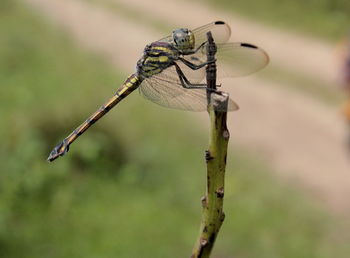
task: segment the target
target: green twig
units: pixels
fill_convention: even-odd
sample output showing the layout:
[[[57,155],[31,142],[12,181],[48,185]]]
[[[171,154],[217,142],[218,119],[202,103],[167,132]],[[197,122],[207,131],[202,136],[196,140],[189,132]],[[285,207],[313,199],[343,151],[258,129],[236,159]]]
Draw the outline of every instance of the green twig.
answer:
[[[227,147],[229,139],[229,132],[226,125],[228,100],[229,100],[228,94],[209,90],[208,97],[209,104],[208,109],[210,120],[210,133],[209,148],[206,152],[207,172],[207,185],[206,194],[202,199],[203,210],[199,237],[193,249],[192,258],[202,258],[209,257],[219,231],[225,216],[223,210],[224,185],[227,151]],[[216,66],[214,62],[208,64],[207,71],[207,83],[209,88],[216,90]],[[208,36],[208,61],[215,59],[216,48],[210,33]]]

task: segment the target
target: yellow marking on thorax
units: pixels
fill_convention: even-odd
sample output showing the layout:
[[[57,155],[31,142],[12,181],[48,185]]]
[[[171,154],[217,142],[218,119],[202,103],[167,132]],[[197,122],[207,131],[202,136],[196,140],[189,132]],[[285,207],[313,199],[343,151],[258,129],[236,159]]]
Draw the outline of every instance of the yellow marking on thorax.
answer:
[[[166,47],[157,46],[153,46],[152,49],[164,51],[168,50],[167,49]]]
[[[158,57],[147,57],[147,59],[145,61],[146,65],[148,62],[157,62],[158,61]]]
[[[159,59],[160,62],[168,62],[169,60],[168,56],[160,56]]]
[[[155,47],[151,47],[153,48],[151,49],[158,50],[169,53],[173,53],[174,52],[170,49],[166,47],[156,46]]]
[[[148,76],[152,76],[152,75],[160,73],[162,70],[159,68],[155,69],[154,69],[150,71],[145,72],[146,75]]]
[[[166,56],[161,55],[163,56],[153,57],[147,57],[146,61],[145,62],[146,65],[148,62],[168,62],[169,60],[170,59]]]
[[[144,66],[143,69],[145,71],[153,70],[155,67],[153,66]]]

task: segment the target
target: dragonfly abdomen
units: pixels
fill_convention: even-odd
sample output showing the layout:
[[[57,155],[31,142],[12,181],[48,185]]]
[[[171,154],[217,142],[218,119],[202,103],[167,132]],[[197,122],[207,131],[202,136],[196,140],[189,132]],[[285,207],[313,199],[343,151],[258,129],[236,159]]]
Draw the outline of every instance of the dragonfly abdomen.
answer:
[[[94,113],[77,128],[67,137],[58,145],[53,149],[48,158],[49,161],[53,161],[59,156],[64,155],[69,149],[69,145],[72,143],[90,127],[96,122],[103,116],[118,103],[133,91],[139,87],[142,81],[139,75],[136,73],[129,76],[123,84],[111,98]]]
[[[131,75],[130,75],[123,84],[109,100],[103,105],[91,116],[81,125],[87,124],[88,126],[86,127],[90,127],[93,124],[109,111],[117,104],[123,99],[140,86],[140,85],[142,81],[140,77],[136,73]]]
[[[133,73],[135,74],[130,75],[123,84],[116,92],[114,96],[118,96],[122,99],[128,95],[133,91],[139,87],[142,81],[142,80],[138,74],[137,73]]]
[[[130,75],[123,84],[110,99],[97,110],[93,115],[88,118],[82,126],[85,124],[89,125],[88,126],[88,127],[95,123],[98,120],[105,114],[109,111],[117,104],[123,99],[136,89],[138,88],[142,81],[139,76],[135,73],[135,74]]]
[[[73,131],[72,135],[74,139],[78,136],[79,136],[83,133],[92,125],[97,121],[109,111],[117,104],[128,95],[136,89],[138,88],[142,81],[139,76],[135,73],[135,74],[130,75],[123,84],[109,100],[105,103],[93,114],[82,124],[75,130]]]

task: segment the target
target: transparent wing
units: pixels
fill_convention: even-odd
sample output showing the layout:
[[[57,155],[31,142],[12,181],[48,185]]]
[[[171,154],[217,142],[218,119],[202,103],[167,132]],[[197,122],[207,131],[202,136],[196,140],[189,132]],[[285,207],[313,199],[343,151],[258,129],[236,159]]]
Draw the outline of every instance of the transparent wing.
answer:
[[[176,76],[176,70],[174,66],[168,68],[159,74],[153,76],[144,80],[139,88],[140,93],[146,98],[153,102],[165,107],[183,110],[194,111],[207,111],[207,96],[205,88],[201,89],[187,89],[182,86],[178,76]],[[230,99],[228,107],[228,111],[233,111],[238,109],[238,105]]]
[[[269,58],[266,52],[262,49],[258,47],[248,43],[243,43],[238,42],[234,43],[218,43],[217,46],[217,55],[216,53],[218,72],[218,77],[234,77],[245,76],[255,72],[265,67],[269,63]],[[190,61],[198,65],[206,62],[207,57],[206,54],[206,43],[197,53],[183,57]]]
[[[200,46],[202,43],[207,41],[207,32],[211,31],[213,38],[216,43],[223,43],[227,42],[230,38],[231,34],[231,29],[229,25],[222,21],[216,21],[202,26],[191,31],[194,33],[195,37],[195,48]]]
[[[266,66],[269,62],[269,57],[266,52],[262,49],[254,45],[247,43],[227,43],[223,44],[218,44],[218,51],[216,56],[218,61],[218,70],[222,72],[219,73],[219,77],[234,77],[245,76],[251,74],[260,70]]]
[[[191,30],[194,34],[195,40],[195,48],[199,47],[202,43],[207,41],[207,35],[206,37],[207,32],[211,31],[215,42],[218,43],[224,43],[228,41],[231,35],[231,30],[229,25],[222,21],[216,21]],[[172,42],[172,35],[163,38],[157,41],[164,42]]]

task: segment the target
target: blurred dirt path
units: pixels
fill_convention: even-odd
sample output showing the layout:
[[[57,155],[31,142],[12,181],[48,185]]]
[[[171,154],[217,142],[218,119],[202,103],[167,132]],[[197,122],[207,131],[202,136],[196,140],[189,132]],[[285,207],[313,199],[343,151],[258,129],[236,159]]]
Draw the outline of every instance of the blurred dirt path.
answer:
[[[246,78],[232,81],[228,81],[224,84],[236,84],[236,87],[229,87],[231,95],[241,106],[241,110],[230,115],[230,120],[231,141],[233,145],[238,144],[243,146],[256,154],[259,158],[264,157],[279,172],[289,179],[296,181],[312,192],[320,199],[326,201],[334,210],[350,215],[350,204],[347,199],[350,194],[350,164],[344,144],[345,132],[345,125],[336,110],[310,98],[258,78],[251,76]],[[140,23],[135,19],[127,19],[107,10],[80,0],[24,0],[32,4],[53,21],[59,24],[71,34],[82,45],[104,56],[127,71],[133,72],[136,61],[140,56],[146,44],[162,37],[160,33]],[[171,9],[180,21],[192,25],[199,25],[218,18],[228,20],[231,24],[231,17],[208,14],[201,10],[197,10],[195,24],[191,15],[187,13],[187,7],[180,5],[182,9]],[[267,43],[262,39],[264,30],[250,31],[251,42],[257,43],[270,51]],[[300,62],[300,66],[312,61],[312,57],[303,57],[302,62],[294,57],[294,52],[290,53],[292,62]],[[168,17],[165,13],[168,8],[163,5],[151,14]],[[195,113],[195,117],[207,119],[206,114],[200,115]],[[240,23],[232,20],[232,24],[238,27]],[[156,4],[151,4],[152,8],[158,8]],[[273,39],[269,34],[269,39],[273,45]],[[135,0],[129,0],[131,5]],[[148,8],[145,3],[144,10]],[[297,40],[302,43],[302,38]],[[296,68],[298,63],[293,63]],[[306,46],[309,40],[305,40]],[[322,59],[317,62],[323,63]]]

